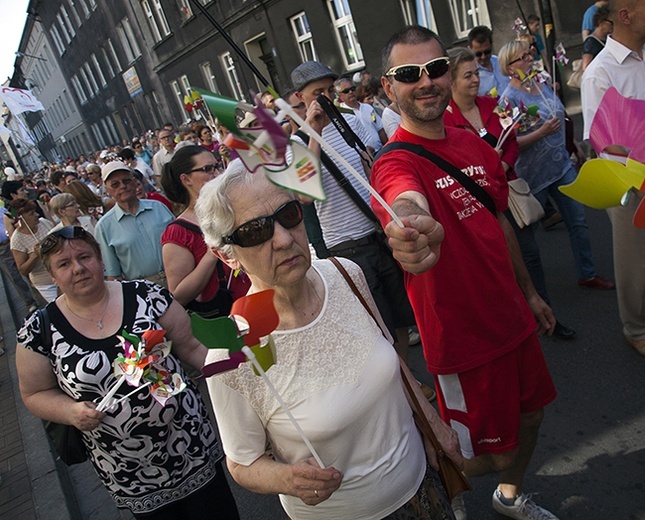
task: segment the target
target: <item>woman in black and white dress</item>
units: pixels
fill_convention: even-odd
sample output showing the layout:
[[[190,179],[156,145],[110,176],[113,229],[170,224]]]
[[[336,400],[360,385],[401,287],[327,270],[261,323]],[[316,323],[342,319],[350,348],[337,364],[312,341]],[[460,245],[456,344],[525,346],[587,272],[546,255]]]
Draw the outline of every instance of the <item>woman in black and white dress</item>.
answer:
[[[40,313],[30,314],[19,332],[16,359],[23,402],[34,415],[53,422],[72,425],[82,431],[84,444],[95,470],[119,507],[130,509],[136,518],[156,519],[201,517],[238,519],[237,510],[221,466],[223,454],[198,390],[185,374],[179,360],[198,368],[203,365],[206,349],[192,335],[187,315],[166,289],[146,281],[104,282],[99,246],[91,235],[79,227],[66,227],[52,233],[41,243],[40,252],[44,264],[63,294],[45,308],[50,322],[51,346],[44,339]],[[185,390],[173,396],[162,406],[152,396],[149,387],[143,388],[105,413],[98,412],[94,403],[99,402],[117,382],[113,365],[115,358],[124,352],[117,337],[123,331],[140,337],[145,331],[165,329],[165,338],[172,341],[172,352],[160,362],[169,373],[178,373],[186,384]],[[133,388],[123,384],[115,394],[116,399],[129,393]]]

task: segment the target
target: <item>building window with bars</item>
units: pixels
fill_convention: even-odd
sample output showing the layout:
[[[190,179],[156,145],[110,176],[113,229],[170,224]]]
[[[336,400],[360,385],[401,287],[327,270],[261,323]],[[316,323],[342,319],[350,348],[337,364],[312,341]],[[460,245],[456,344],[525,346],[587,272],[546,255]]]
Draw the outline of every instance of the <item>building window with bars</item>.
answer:
[[[303,11],[290,18],[292,29],[295,37],[302,62],[309,61],[317,61],[318,57],[313,43],[313,39],[306,13]]]
[[[351,12],[348,0],[328,0],[328,6],[339,46],[342,52],[346,70],[353,70],[358,69],[364,66],[363,55],[358,39]]]

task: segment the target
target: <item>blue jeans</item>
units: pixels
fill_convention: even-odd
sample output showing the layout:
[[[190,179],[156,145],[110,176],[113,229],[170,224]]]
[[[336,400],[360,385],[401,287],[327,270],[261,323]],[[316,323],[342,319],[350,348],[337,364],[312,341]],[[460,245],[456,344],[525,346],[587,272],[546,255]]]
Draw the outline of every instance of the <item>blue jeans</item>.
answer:
[[[552,197],[557,205],[568,230],[578,280],[588,280],[597,274],[591,250],[589,231],[585,217],[583,205],[560,192],[558,187],[572,183],[575,179],[577,174],[572,164],[570,164],[561,178],[546,188],[534,194],[544,208],[549,195]]]

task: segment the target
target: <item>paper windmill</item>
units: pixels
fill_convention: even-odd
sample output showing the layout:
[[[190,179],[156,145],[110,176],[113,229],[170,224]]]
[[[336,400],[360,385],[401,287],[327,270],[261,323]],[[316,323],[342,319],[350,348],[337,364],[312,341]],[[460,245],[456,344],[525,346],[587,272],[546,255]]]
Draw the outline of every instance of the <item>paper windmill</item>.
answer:
[[[604,209],[625,204],[628,198],[639,195],[635,190],[645,190],[645,144],[642,139],[645,114],[645,101],[625,98],[612,86],[604,95],[595,114],[590,131],[590,140],[597,153],[609,158],[594,159],[585,163],[580,170],[579,175],[573,183],[560,187],[560,191],[581,203],[597,209]],[[634,226],[645,229],[645,205],[641,200],[634,217]]]
[[[247,360],[245,355],[241,350],[243,346],[250,347],[264,370],[268,370],[275,360],[274,346],[270,333],[278,326],[279,318],[273,304],[273,289],[256,293],[240,298],[233,303],[230,316],[211,319],[202,318],[196,314],[191,314],[191,326],[194,336],[209,349],[227,349],[229,353],[229,358],[203,366],[202,377],[208,377],[218,373],[234,369]]]
[[[231,133],[225,140],[224,144],[236,150],[247,169],[254,173],[263,166],[265,174],[270,181],[280,187],[320,201],[326,200],[322,185],[320,161],[308,148],[296,142],[290,141],[279,123],[285,117],[282,112],[277,115],[266,109],[257,96],[255,106],[198,89],[193,89],[201,94],[210,110]],[[240,128],[238,121],[240,113],[245,113],[254,115],[258,125],[251,128]]]
[[[524,23],[522,19],[523,18],[517,17],[519,18],[516,18],[512,27],[512,28],[517,35],[518,38],[524,35],[527,31],[527,27]]]
[[[164,339],[165,330],[148,330],[142,334],[141,338],[123,331],[118,337],[124,354],[119,354],[113,363],[114,371],[117,382],[103,398],[96,408],[101,411],[109,409],[144,387],[149,386],[151,395],[162,407],[173,396],[183,391],[187,387],[179,374],[169,372],[163,364],[163,360],[170,354],[172,342]],[[114,397],[115,393],[121,386],[125,382],[137,388],[128,395],[115,400]]]
[[[558,64],[562,67],[568,65],[569,61],[566,55],[566,50],[561,41],[555,48],[555,59]]]

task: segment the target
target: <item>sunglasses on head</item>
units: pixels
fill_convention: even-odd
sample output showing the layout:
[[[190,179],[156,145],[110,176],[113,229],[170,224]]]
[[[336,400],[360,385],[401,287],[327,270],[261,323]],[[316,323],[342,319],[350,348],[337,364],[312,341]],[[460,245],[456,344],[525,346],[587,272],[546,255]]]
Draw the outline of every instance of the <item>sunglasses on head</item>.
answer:
[[[422,65],[414,64],[407,64],[393,67],[387,71],[385,75],[389,77],[394,77],[395,80],[402,83],[414,83],[419,81],[424,70],[430,79],[436,79],[443,76],[449,71],[450,61],[448,57],[443,56],[432,60]]]
[[[274,229],[276,220],[284,229],[292,229],[303,221],[303,208],[299,201],[293,200],[284,204],[277,209],[274,214],[260,217],[250,220],[240,225],[228,236],[223,237],[224,244],[233,244],[243,247],[251,247],[262,244],[272,238],[274,234]]]
[[[45,255],[50,252],[53,248],[57,246],[61,239],[66,239],[68,240],[73,239],[86,238],[89,234],[86,230],[78,226],[66,226],[56,231],[49,233],[42,241],[40,245],[40,255]]]
[[[347,94],[351,92],[355,92],[357,89],[357,87],[355,86],[351,86],[340,91],[340,93],[345,94]]]
[[[492,50],[491,48],[481,51],[475,52],[475,56],[478,58],[480,58],[485,55],[486,56],[487,56],[492,54]]]

